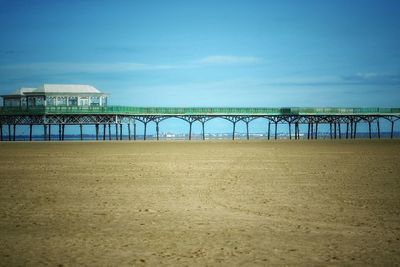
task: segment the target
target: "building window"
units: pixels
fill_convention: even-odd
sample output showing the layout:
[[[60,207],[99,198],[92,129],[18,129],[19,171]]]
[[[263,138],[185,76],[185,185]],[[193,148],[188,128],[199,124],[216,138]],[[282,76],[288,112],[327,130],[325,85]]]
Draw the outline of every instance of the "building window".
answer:
[[[56,98],[54,97],[48,97],[47,96],[46,101],[47,106],[55,106],[56,104]]]
[[[68,105],[71,106],[78,106],[78,97],[69,97],[68,101]]]
[[[93,96],[89,99],[91,100],[90,103],[91,106],[99,106],[100,104],[100,98],[97,96]]]

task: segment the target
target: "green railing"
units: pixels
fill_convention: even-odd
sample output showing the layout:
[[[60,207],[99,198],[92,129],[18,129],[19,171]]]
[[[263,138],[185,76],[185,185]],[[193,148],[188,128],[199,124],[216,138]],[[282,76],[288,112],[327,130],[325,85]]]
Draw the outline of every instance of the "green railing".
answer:
[[[14,107],[0,107],[0,115],[41,115],[64,114],[68,115],[77,114],[121,115],[168,115],[172,116],[177,115],[260,115],[369,115],[400,115],[400,108],[339,108],[335,107],[327,108],[306,108],[302,107],[278,108],[251,108],[209,107],[140,107],[118,106],[96,107],[48,106],[46,107],[32,107],[28,108]]]

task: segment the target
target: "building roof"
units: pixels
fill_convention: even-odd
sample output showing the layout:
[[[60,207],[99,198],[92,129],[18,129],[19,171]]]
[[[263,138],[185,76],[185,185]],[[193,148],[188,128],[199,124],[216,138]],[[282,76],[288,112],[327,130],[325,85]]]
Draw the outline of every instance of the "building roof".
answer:
[[[44,84],[38,88],[20,88],[10,94],[4,95],[2,96],[13,96],[32,95],[55,94],[69,94],[67,95],[74,94],[104,94],[94,87],[89,85],[69,84]]]
[[[38,88],[26,88],[22,87],[24,88],[20,88],[11,93],[10,95],[20,96],[26,94],[24,93],[29,93],[34,91]]]
[[[68,84],[44,84],[36,90],[35,89],[34,93],[102,93],[94,87],[89,85]]]

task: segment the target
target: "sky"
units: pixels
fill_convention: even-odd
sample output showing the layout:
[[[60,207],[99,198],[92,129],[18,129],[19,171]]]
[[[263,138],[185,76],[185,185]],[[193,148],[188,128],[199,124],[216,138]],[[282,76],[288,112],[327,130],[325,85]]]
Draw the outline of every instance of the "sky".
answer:
[[[113,105],[146,106],[225,106],[248,107],[289,107],[333,106],[368,107],[400,107],[400,1],[381,0],[345,1],[309,1],[205,0],[199,1],[181,0],[105,1],[79,0],[41,1],[0,0],[0,94],[4,94],[21,87],[35,87],[45,83],[89,84],[109,94],[109,103]]]

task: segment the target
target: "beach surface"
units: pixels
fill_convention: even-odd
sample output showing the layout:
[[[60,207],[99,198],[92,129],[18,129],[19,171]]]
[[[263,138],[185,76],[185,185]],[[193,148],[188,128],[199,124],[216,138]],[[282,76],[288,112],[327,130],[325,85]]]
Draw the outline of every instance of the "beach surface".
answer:
[[[0,143],[0,265],[7,266],[129,266],[134,265],[169,266],[258,266],[281,265],[320,266],[333,265],[362,266],[366,265],[385,266],[400,265],[400,140],[280,140],[274,141],[142,142],[66,142]]]

